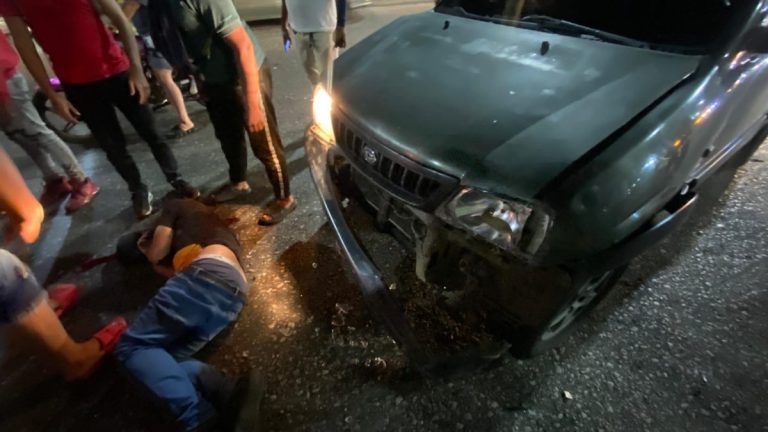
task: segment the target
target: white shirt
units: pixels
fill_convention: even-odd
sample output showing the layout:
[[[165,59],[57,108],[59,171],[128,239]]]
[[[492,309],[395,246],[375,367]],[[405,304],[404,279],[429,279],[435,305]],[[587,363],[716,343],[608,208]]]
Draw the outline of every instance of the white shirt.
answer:
[[[337,23],[337,13],[335,0],[285,0],[288,16],[288,21],[289,25],[294,31],[302,33],[327,32],[335,30]]]

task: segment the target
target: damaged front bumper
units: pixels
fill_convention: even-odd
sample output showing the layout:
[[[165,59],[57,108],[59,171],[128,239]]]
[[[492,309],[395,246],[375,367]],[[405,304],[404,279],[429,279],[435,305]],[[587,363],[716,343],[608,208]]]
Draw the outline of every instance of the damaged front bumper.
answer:
[[[398,302],[391,295],[387,285],[382,278],[380,272],[356,238],[345,219],[342,208],[339,190],[333,181],[329,163],[339,150],[335,145],[324,141],[310,128],[307,133],[305,145],[306,155],[314,182],[321,199],[322,204],[329,221],[336,235],[344,256],[351,267],[355,279],[372,314],[387,330],[412,363],[420,369],[428,369],[433,362],[433,357],[418,340]]]

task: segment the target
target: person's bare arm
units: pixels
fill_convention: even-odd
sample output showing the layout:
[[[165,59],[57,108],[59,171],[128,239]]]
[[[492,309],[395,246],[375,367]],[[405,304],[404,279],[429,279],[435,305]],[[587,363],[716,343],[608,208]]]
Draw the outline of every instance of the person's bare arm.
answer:
[[[141,4],[136,0],[125,0],[122,6],[122,10],[124,14],[129,21],[133,19],[133,18],[140,8]]]
[[[51,85],[49,81],[49,77],[43,62],[38,52],[27,24],[21,17],[15,16],[4,17],[6,24],[13,38],[13,41],[20,56],[27,69],[39,87],[45,94],[51,102],[55,112],[67,121],[72,123],[77,122],[80,114],[77,110],[66,98],[62,93],[56,91]]]
[[[157,264],[153,264],[153,268],[156,273],[166,278],[170,278],[174,276],[175,272],[174,271],[170,266]]]
[[[145,254],[150,262],[155,265],[166,257],[170,253],[173,239],[173,229],[166,226],[160,225],[155,228],[151,243],[146,250]]]
[[[337,16],[337,26],[334,32],[334,46],[337,48],[346,48],[347,43],[346,38],[345,27],[346,23],[347,1],[345,0],[336,0]]]
[[[107,17],[119,32],[119,37],[128,56],[131,64],[129,71],[129,83],[131,95],[138,94],[140,103],[142,104],[146,103],[149,93],[149,85],[143,71],[141,61],[132,26],[127,18],[115,0],[92,0],[94,6],[97,11]]]
[[[283,43],[285,44],[286,42],[291,40],[289,27],[288,24],[288,12],[286,4],[286,0],[282,0],[281,15],[281,25],[283,37]]]
[[[44,214],[43,208],[29,190],[27,186],[12,160],[4,151],[0,148],[0,208],[9,214],[11,221],[10,231],[7,236],[18,234],[24,242],[29,244],[35,242],[39,236]]]
[[[265,129],[266,117],[262,106],[260,86],[259,67],[252,42],[244,26],[240,25],[227,35],[225,39],[234,51],[237,57],[240,74],[245,93],[247,109],[247,128],[249,132],[257,132]]]

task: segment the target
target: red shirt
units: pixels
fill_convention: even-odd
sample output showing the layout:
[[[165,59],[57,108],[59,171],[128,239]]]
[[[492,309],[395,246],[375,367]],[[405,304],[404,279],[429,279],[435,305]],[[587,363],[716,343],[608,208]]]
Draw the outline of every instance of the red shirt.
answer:
[[[9,79],[15,74],[19,61],[16,51],[12,48],[5,35],[6,34],[0,34],[0,101],[6,101],[10,98],[6,82]]]
[[[22,17],[32,31],[34,37],[50,58],[54,70],[61,81],[68,84],[82,84],[99,81],[125,71],[129,66],[129,59],[99,17],[90,0],[0,0],[0,15],[5,17],[12,16]]]

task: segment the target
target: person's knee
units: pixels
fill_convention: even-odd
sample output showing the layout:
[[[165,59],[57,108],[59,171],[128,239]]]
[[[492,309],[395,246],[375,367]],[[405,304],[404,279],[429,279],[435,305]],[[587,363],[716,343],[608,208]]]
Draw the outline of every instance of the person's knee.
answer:
[[[153,72],[158,81],[165,86],[171,85],[175,85],[173,78],[173,74],[171,69],[153,69]]]
[[[31,311],[45,299],[45,293],[27,267],[14,255],[7,251],[0,249],[0,324],[5,324],[17,322],[22,317]]]
[[[132,337],[130,333],[131,329],[129,328],[121,337],[116,346],[114,351],[114,355],[117,360],[124,365],[129,366],[129,363],[134,354],[145,348],[139,341]]]

